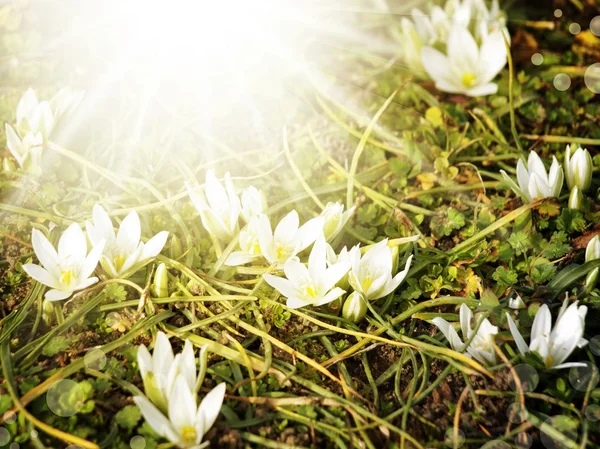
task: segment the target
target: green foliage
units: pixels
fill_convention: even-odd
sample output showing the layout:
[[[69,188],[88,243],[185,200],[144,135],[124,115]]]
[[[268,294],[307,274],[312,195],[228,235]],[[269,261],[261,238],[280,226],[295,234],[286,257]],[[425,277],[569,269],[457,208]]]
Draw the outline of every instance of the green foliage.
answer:
[[[134,429],[141,418],[142,417],[141,412],[136,405],[128,405],[119,411],[115,416],[115,420],[119,426],[125,429],[130,430]]]

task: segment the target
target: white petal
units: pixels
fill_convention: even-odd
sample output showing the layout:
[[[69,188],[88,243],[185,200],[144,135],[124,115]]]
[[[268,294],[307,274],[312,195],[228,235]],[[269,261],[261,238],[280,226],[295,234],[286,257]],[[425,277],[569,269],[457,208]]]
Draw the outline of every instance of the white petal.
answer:
[[[211,390],[203,399],[199,405],[197,415],[202,417],[203,427],[202,437],[204,436],[209,429],[213,426],[220,412],[226,390],[226,383],[221,383]]]
[[[48,290],[45,294],[45,299],[49,301],[57,301],[66,299],[70,297],[73,293],[73,291],[66,291],[55,289],[50,289],[52,290]]]
[[[459,311],[461,330],[463,337],[465,341],[469,339],[471,335],[471,322],[473,315],[469,307],[465,304],[461,304]]]
[[[312,278],[312,279],[316,279],[325,272],[327,263],[326,248],[326,244],[325,240],[322,236],[317,239],[313,247],[309,256],[308,265],[308,269]]]
[[[92,215],[93,219],[93,228],[91,233],[88,227],[88,235],[92,244],[94,245],[103,239],[105,240],[107,245],[113,245],[115,242],[115,233],[112,222],[107,212],[98,204],[94,204]]]
[[[52,275],[58,277],[59,275],[58,266],[58,255],[54,247],[42,232],[36,229],[33,229],[32,234],[32,245],[35,253],[40,262]]]
[[[34,264],[26,264],[21,267],[31,277],[35,280],[47,286],[54,288],[60,288],[61,286],[57,279],[53,276],[45,269],[38,265]]]
[[[510,331],[521,354],[524,355],[529,352],[529,348],[526,343],[519,331],[516,325],[509,314],[507,312],[507,319]]]
[[[60,237],[58,245],[58,256],[61,261],[64,261],[70,259],[72,263],[81,263],[85,259],[87,251],[87,243],[83,232],[79,224],[73,222]]]
[[[284,268],[284,272],[287,278],[291,284],[297,287],[312,281],[310,272],[305,265],[294,259],[290,259],[285,263]]]
[[[161,330],[157,334],[156,341],[153,352],[153,373],[163,374],[166,379],[170,366],[174,360],[174,356],[171,344],[166,335]]]
[[[146,346],[142,344],[138,348],[137,356],[137,360],[141,376],[143,380],[148,372],[152,372],[153,368],[152,361],[152,357]]]
[[[540,337],[545,339],[549,338],[551,330],[551,314],[548,306],[544,304],[540,308],[536,314],[532,325],[531,334],[531,341]]]
[[[169,398],[169,418],[175,428],[180,435],[183,428],[188,427],[195,428],[196,416],[196,411],[197,413],[195,398],[196,394],[190,390],[183,375],[180,374],[175,380],[173,389]]]
[[[461,350],[463,344],[455,330],[450,323],[448,323],[445,319],[438,317],[431,320],[433,324],[437,326],[449,342],[451,346],[454,350]]]
[[[460,73],[470,72],[471,73],[477,73],[479,54],[479,50],[474,38],[468,30],[459,26],[453,26],[448,38],[448,58],[450,62],[451,68],[455,67],[460,69]]]
[[[93,273],[97,266],[99,260],[102,254],[104,247],[104,241],[100,241],[99,243],[95,245],[84,260],[81,266],[80,271],[78,275],[81,282],[86,279]]]
[[[180,367],[186,381],[191,391],[195,392],[196,384],[196,367],[194,351],[192,344],[189,340],[186,339],[183,350],[181,354],[181,360]]]
[[[479,61],[478,66],[480,69],[480,81],[482,84],[489,83],[503,69],[507,62],[507,52],[502,31],[499,30],[492,33],[485,38],[479,52]]]
[[[135,396],[133,399],[137,406],[139,407],[142,414],[148,423],[156,432],[158,434],[163,437],[167,437],[168,433],[166,429],[173,428],[168,418],[163,415],[146,397],[140,396]],[[177,444],[178,439],[174,441],[170,441]]]
[[[292,242],[295,236],[298,231],[299,223],[299,217],[297,212],[294,210],[289,213],[280,221],[275,230],[273,235],[275,242]]]
[[[439,51],[431,47],[424,47],[421,51],[421,61],[425,69],[431,78],[437,83],[444,82],[451,86],[456,86],[455,82],[450,77],[448,68],[449,64],[449,61],[447,57]],[[456,93],[456,88],[451,91]]]
[[[336,287],[329,292],[321,299],[314,304],[316,306],[321,306],[329,303],[337,299],[342,296],[346,291],[338,287]]]
[[[139,245],[141,234],[141,224],[137,212],[131,211],[120,224],[116,239],[116,244],[119,252],[122,253],[128,254],[134,251]]]
[[[293,284],[289,280],[272,275],[268,274],[264,274],[263,277],[269,285],[277,290],[283,295],[289,298],[297,295],[297,290]]]
[[[230,254],[226,260],[224,265],[231,266],[235,266],[244,265],[251,262],[260,256],[254,255],[250,255],[241,251],[235,251]]]
[[[157,256],[162,250],[166,242],[169,235],[168,231],[161,231],[148,241],[144,245],[140,260],[145,260]]]
[[[469,89],[465,92],[465,94],[472,97],[485,96],[496,94],[498,90],[498,85],[495,83],[488,83]]]

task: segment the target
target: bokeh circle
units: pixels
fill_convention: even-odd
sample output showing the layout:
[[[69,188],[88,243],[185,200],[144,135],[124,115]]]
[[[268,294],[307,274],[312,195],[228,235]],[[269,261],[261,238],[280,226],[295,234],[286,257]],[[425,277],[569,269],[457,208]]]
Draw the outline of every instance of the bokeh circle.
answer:
[[[84,393],[81,387],[77,382],[68,379],[64,379],[56,382],[49,388],[46,397],[47,404],[50,410],[58,416],[63,417],[69,417],[74,415],[83,407],[85,399]]]
[[[571,85],[571,79],[568,74],[563,73],[559,73],[554,77],[553,84],[556,89],[560,91],[565,91],[569,89]]]
[[[537,387],[539,383],[539,375],[536,369],[532,366],[528,364],[520,364],[515,366],[514,365],[514,370],[519,380],[521,388],[524,393],[533,392]],[[518,391],[516,380],[512,374],[509,379],[509,384],[510,388],[514,391]]]
[[[580,392],[585,392],[589,389],[590,390],[594,389],[598,385],[600,378],[598,368],[593,363],[589,362],[582,362],[586,366],[573,367],[569,370],[569,380],[574,389]]]
[[[587,68],[584,75],[584,81],[588,89],[596,94],[600,94],[600,63],[594,63]],[[590,341],[590,348],[592,352],[596,355],[600,356],[600,336],[594,336]]]

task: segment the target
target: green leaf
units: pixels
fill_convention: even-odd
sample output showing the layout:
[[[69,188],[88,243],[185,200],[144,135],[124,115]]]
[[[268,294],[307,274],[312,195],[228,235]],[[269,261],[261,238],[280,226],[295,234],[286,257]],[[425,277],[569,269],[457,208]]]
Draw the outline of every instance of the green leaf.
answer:
[[[118,284],[110,284],[105,287],[104,292],[108,298],[116,302],[120,302],[125,300],[127,296],[127,292],[123,286]]]
[[[513,270],[507,269],[506,267],[500,266],[495,271],[492,275],[493,279],[500,283],[508,286],[516,284],[518,281],[518,274]]]
[[[430,223],[430,227],[434,235],[437,237],[449,236],[453,231],[462,228],[466,223],[465,216],[454,208],[449,208],[444,215],[440,215],[433,217]]]
[[[137,406],[133,405],[130,405],[125,407],[121,410],[115,415],[115,420],[120,427],[130,430],[134,429],[141,418],[141,412]]]
[[[71,340],[66,337],[62,336],[56,336],[48,341],[48,342],[44,347],[42,352],[46,356],[50,357],[56,355],[57,353],[65,351],[69,347]]]

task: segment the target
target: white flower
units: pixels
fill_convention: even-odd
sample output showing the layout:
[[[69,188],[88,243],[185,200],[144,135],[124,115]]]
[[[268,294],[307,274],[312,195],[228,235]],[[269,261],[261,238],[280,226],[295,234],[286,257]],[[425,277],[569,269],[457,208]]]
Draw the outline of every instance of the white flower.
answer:
[[[230,266],[234,266],[243,265],[252,261],[262,256],[259,240],[260,222],[260,216],[253,216],[246,227],[241,230],[239,236],[239,244],[240,250],[231,253],[225,262],[225,265]]]
[[[287,260],[283,269],[287,279],[268,274],[263,275],[264,279],[274,288],[287,297],[287,306],[294,309],[310,305],[319,306],[332,302],[345,293],[343,289],[335,286],[349,270],[350,264],[344,261],[336,263],[327,267],[326,244],[324,237],[319,237],[310,253],[307,267],[295,258]]]
[[[366,300],[375,300],[385,296],[395,291],[407,275],[412,259],[412,254],[407,260],[404,270],[392,277],[393,261],[392,249],[387,244],[387,238],[371,247],[362,258],[359,250],[351,250],[349,254],[352,266],[348,276],[350,284],[354,290],[362,294]]]
[[[423,47],[427,45],[432,46],[440,41],[444,41],[447,33],[451,26],[451,22],[447,13],[438,6],[434,6],[428,16],[418,9],[411,10],[411,19],[403,18],[400,23],[402,54],[404,61],[409,68],[414,70],[423,78],[427,78],[427,74],[421,61],[421,51]]]
[[[110,218],[107,213],[100,205],[96,204],[93,208],[93,223],[86,222],[86,228],[88,236],[93,245],[102,240],[106,241],[100,262],[105,272],[113,278],[125,278],[132,274],[160,253],[165,244],[168,237],[168,231],[162,231],[153,237],[145,244],[140,241],[141,233],[141,226],[139,217],[135,211],[130,212],[122,222],[116,235]]]
[[[260,190],[253,186],[250,186],[244,190],[241,195],[241,213],[244,220],[249,223],[253,217],[265,212],[267,208],[266,200],[264,194]]]
[[[197,377],[194,351],[191,343],[186,339],[182,353],[175,356],[170,342],[164,333],[159,331],[156,340],[152,356],[144,344],[140,345],[137,356],[138,363],[146,395],[157,407],[165,413],[168,411],[169,399],[173,389],[176,378],[181,375],[186,382],[190,390],[195,392]]]
[[[484,319],[479,326],[476,334],[474,335],[475,330],[471,326],[471,322],[473,314],[466,304],[462,304],[459,311],[461,331],[464,341],[460,339],[456,331],[451,324],[441,317],[436,317],[432,321],[440,330],[449,342],[451,347],[456,351],[461,352],[466,351],[469,356],[486,365],[494,365],[496,362],[496,355],[493,343],[493,336],[498,333],[498,328],[490,323],[488,319]],[[469,346],[465,348],[465,344],[471,339]]]
[[[567,144],[564,161],[564,172],[567,184],[570,190],[577,186],[583,193],[590,188],[592,179],[593,164],[591,156],[587,149],[579,147],[572,156],[571,153],[571,146]]]
[[[207,231],[215,236],[224,242],[228,242],[233,238],[237,231],[238,227],[238,221],[241,209],[240,201],[235,192],[234,187],[229,172],[225,174],[224,181],[224,186],[220,183],[212,171],[208,170],[206,176],[205,188],[203,193],[199,194],[193,191],[188,187],[190,197],[194,205],[199,213],[203,224]]]
[[[8,124],[5,125],[8,149],[18,162],[21,168],[39,172],[41,159],[41,146],[50,136],[60,117],[74,109],[80,102],[83,96],[83,91],[73,91],[67,87],[60,91],[49,101],[38,101],[35,92],[30,88],[25,93],[19,102],[16,112],[16,128]]]
[[[471,96],[480,96],[493,94],[497,92],[498,86],[492,81],[506,64],[507,54],[502,31],[496,31],[484,37],[480,47],[469,31],[463,27],[455,24],[449,34],[446,55],[434,48],[429,46],[424,47],[421,52],[422,63],[429,75],[436,82],[436,88],[444,92],[465,94]]]
[[[352,215],[355,209],[355,206],[344,212],[344,207],[341,203],[337,202],[335,203],[328,203],[325,207],[321,214],[324,219],[323,233],[327,241],[332,241],[341,231]]]
[[[5,125],[5,131],[8,149],[19,165],[23,169],[38,172],[41,164],[42,146],[44,142],[44,138],[41,132],[34,133],[28,131],[22,139],[17,133],[12,126],[7,123]]]
[[[308,221],[303,225],[299,227],[299,217],[297,212],[293,210],[282,219],[273,233],[268,217],[262,213],[259,217],[259,237],[260,249],[264,257],[272,264],[276,264],[278,268],[282,268],[288,259],[292,258],[312,244],[322,233],[324,221],[323,217],[317,217]]]
[[[587,309],[586,305],[578,307],[578,300],[569,306],[567,294],[553,328],[550,310],[546,304],[542,305],[536,314],[532,326],[529,347],[525,342],[515,323],[507,312],[507,316],[509,327],[520,353],[524,355],[529,352],[536,352],[542,359],[547,368],[558,369],[585,365],[581,363],[563,363],[575,349],[583,347],[589,342],[583,338]]]
[[[197,408],[196,403],[196,392],[190,388],[182,374],[176,377],[172,391],[169,395],[168,406],[168,418],[144,396],[135,396],[134,400],[148,423],[158,434],[183,449],[199,449],[208,446],[208,442],[202,443],[203,437],[213,425],[221,409],[225,391],[225,384],[221,383],[211,390],[203,399]]]
[[[23,265],[23,269],[34,279],[51,288],[45,295],[46,300],[55,301],[68,298],[76,291],[84,289],[99,281],[97,277],[90,277],[97,266],[104,245],[104,241],[97,242],[88,255],[85,235],[77,223],[73,223],[65,231],[59,239],[57,251],[41,231],[36,229],[32,230],[32,243],[34,251],[41,265],[31,264]]]
[[[562,189],[564,175],[563,170],[555,156],[548,173],[540,157],[533,151],[531,151],[528,159],[527,168],[521,158],[517,164],[517,175],[518,185],[508,176],[504,170],[500,171],[503,177],[509,185],[512,190],[528,202],[533,202],[535,198],[558,197]]]
[[[509,299],[509,303],[508,304],[509,308],[517,310],[518,309],[522,309],[526,307],[526,306],[521,296],[517,294],[516,296]]]

